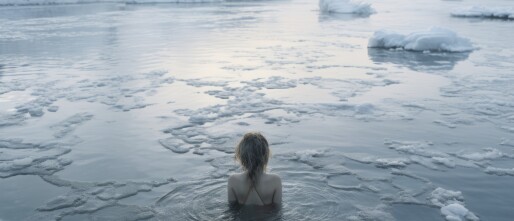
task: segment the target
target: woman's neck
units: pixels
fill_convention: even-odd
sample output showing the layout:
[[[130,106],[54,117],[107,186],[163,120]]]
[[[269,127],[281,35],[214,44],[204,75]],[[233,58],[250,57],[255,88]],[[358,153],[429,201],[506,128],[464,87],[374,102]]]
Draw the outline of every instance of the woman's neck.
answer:
[[[261,172],[257,172],[254,177],[254,180],[252,181],[256,181],[260,179],[265,172],[263,171],[259,171]],[[247,172],[245,172],[246,176],[250,179],[249,173]]]

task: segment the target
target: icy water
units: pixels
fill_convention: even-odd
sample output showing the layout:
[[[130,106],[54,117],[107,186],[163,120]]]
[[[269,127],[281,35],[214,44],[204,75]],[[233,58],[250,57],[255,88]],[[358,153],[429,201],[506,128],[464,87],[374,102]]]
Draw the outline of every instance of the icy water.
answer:
[[[371,2],[377,13],[369,16],[321,14],[316,0],[291,0],[287,1],[250,1],[203,4],[94,4],[0,7],[0,220],[248,220],[445,220],[442,208],[455,202],[469,210],[461,220],[512,220],[514,200],[514,47],[514,20],[450,17],[452,8],[478,4],[484,1],[398,1],[388,0]],[[251,208],[231,209],[226,202],[226,180],[229,174],[240,171],[233,159],[234,145],[246,131],[261,131],[270,141],[273,154],[268,170],[283,177],[284,206],[271,210],[255,211]],[[429,29],[432,25],[445,27],[472,41],[476,50],[466,53],[424,53],[367,48],[368,40],[379,28],[406,33]],[[513,5],[510,1],[487,1],[488,5]]]

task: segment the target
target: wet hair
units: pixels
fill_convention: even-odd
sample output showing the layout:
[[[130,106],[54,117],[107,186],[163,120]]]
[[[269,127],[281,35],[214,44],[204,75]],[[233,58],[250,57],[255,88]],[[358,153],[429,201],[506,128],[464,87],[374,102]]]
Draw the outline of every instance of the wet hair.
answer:
[[[249,178],[253,181],[255,181],[256,177],[259,173],[264,172],[266,168],[270,154],[270,151],[268,143],[265,137],[261,134],[257,132],[249,132],[251,133],[246,133],[236,147],[235,154],[235,159],[242,165],[244,170],[248,172]]]

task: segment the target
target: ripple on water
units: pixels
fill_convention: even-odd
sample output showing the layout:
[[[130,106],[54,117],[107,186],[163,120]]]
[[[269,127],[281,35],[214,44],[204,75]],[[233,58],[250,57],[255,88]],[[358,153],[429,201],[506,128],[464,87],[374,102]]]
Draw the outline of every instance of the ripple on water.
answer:
[[[261,208],[245,206],[236,208],[229,205],[226,201],[226,179],[207,179],[188,182],[175,183],[173,190],[158,200],[155,205],[155,209],[158,213],[156,219],[166,219],[166,217],[173,217],[179,220],[338,220],[345,215],[357,214],[360,211],[359,206],[374,207],[380,203],[379,196],[369,191],[345,191],[328,186],[325,179],[310,179],[298,180],[293,177],[284,177],[283,190],[283,203],[281,208]]]

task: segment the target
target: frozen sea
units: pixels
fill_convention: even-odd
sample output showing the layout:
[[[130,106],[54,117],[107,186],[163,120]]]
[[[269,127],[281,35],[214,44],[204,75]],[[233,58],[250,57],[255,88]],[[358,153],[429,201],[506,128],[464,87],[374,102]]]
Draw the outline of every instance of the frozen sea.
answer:
[[[0,220],[245,220],[251,218],[273,220],[463,220],[510,221],[514,215],[514,66],[514,21],[506,17],[452,16],[452,11],[483,4],[497,8],[514,7],[514,2],[505,0],[472,0],[454,1],[432,0],[370,0],[374,14],[339,14],[320,11],[317,0],[268,0],[263,1],[225,1],[190,4],[148,4],[104,3],[33,5],[5,5],[0,7]],[[234,145],[246,131],[261,131],[271,143],[272,155],[269,171],[281,175],[284,185],[284,203],[281,209],[257,214],[248,209],[233,210],[226,204],[226,178],[240,169],[233,160]],[[470,41],[474,49],[462,52],[368,48],[368,40],[381,29],[407,36],[432,27],[443,27]]]

